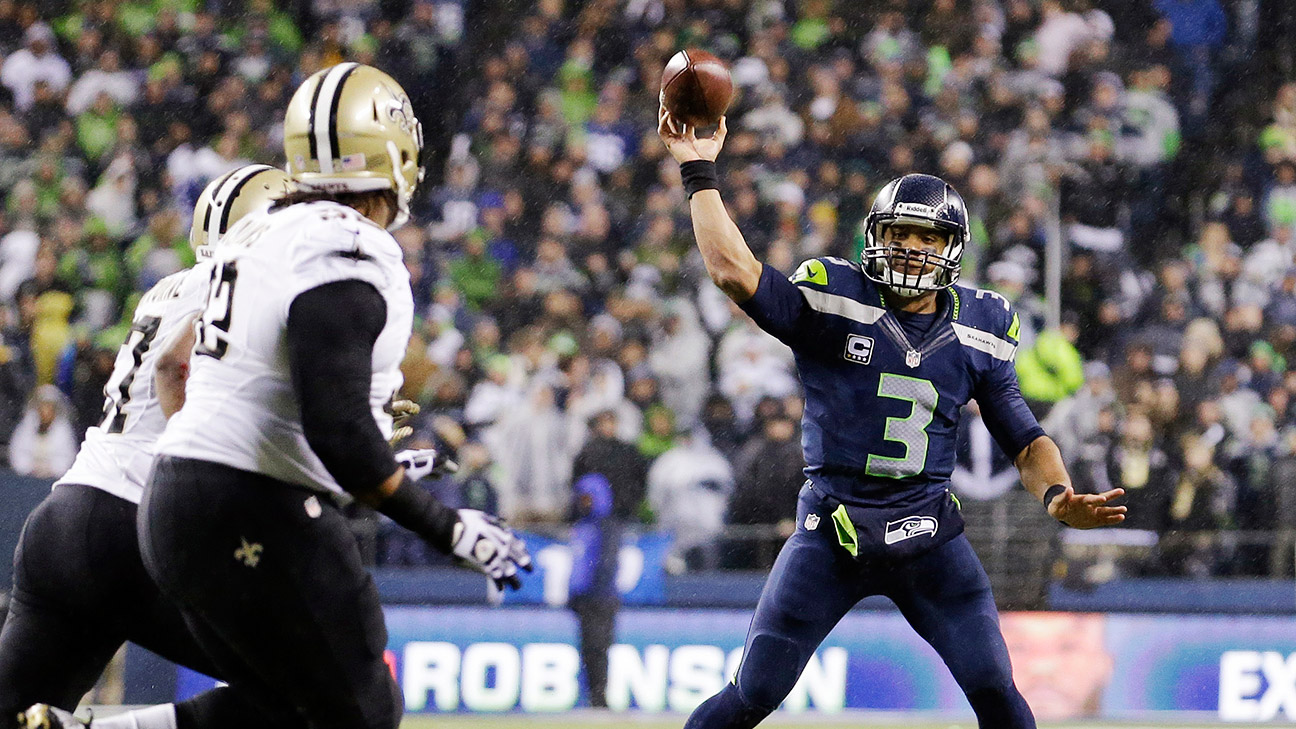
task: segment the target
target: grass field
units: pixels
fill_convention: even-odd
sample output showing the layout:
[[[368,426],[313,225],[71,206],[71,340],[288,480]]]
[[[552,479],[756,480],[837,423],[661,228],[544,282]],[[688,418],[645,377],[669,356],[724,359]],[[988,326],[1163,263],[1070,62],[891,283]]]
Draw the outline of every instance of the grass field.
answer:
[[[519,726],[549,729],[681,729],[685,718],[638,717],[631,715],[577,714],[552,717],[537,717],[518,715],[499,717],[418,717],[407,719],[401,729],[512,729]],[[761,725],[761,729],[827,729],[835,727],[853,727],[861,729],[977,729],[975,722],[954,720],[906,722],[892,717],[877,717],[864,714],[810,720],[786,718],[772,718]],[[1041,729],[1203,729],[1226,726],[1230,729],[1261,729],[1260,725],[1220,724],[1176,720],[1162,723],[1089,722],[1041,723]]]

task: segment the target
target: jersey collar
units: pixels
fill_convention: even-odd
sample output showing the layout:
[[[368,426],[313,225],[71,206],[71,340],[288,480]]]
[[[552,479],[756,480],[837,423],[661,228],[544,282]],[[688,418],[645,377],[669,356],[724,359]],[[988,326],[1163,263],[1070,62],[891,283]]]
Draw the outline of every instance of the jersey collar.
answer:
[[[911,368],[916,368],[930,355],[945,346],[957,340],[957,334],[951,324],[957,320],[961,306],[961,301],[953,286],[941,290],[949,293],[949,301],[938,294],[937,320],[921,341],[916,343],[911,342],[907,334],[883,296],[879,286],[877,291],[885,313],[876,323],[889,340],[905,353],[905,363]]]

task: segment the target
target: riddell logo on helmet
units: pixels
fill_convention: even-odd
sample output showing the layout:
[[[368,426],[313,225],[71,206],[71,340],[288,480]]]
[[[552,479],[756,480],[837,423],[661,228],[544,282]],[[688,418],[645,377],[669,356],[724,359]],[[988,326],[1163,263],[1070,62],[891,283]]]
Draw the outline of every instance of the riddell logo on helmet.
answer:
[[[913,215],[923,217],[935,217],[937,213],[935,208],[925,205],[914,203],[899,203],[895,205],[895,213],[899,215]]]

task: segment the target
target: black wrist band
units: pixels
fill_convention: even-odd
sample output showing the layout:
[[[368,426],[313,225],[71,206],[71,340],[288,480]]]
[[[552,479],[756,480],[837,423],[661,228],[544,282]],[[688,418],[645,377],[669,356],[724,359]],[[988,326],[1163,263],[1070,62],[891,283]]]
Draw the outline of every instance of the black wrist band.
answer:
[[[405,476],[397,489],[379,505],[378,510],[401,526],[413,531],[435,547],[447,553],[452,551],[454,525],[459,521],[455,510],[449,508]]]
[[[698,191],[709,189],[719,190],[719,183],[715,161],[703,160],[693,160],[681,164],[680,169],[683,180],[683,185],[689,198]]]
[[[1043,503],[1047,509],[1054,499],[1066,492],[1066,486],[1061,484],[1056,484],[1049,487],[1046,491],[1043,497]]]

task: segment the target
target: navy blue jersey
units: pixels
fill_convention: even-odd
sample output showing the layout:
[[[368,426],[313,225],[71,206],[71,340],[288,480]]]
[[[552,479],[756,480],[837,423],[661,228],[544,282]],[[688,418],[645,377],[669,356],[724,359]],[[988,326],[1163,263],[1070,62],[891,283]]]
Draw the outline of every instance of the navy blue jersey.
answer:
[[[913,326],[904,328],[885,304],[878,286],[864,276],[857,264],[835,258],[817,258],[804,263],[790,281],[773,268],[765,265],[756,294],[740,306],[759,326],[792,348],[806,397],[803,425],[803,446],[808,476],[837,500],[861,506],[890,506],[944,490],[955,467],[957,431],[961,408],[971,399],[977,399],[987,428],[1011,459],[1044,432],[1021,396],[1014,367],[1018,320],[1007,301],[996,293],[954,285],[939,292],[939,317],[919,340]]]

